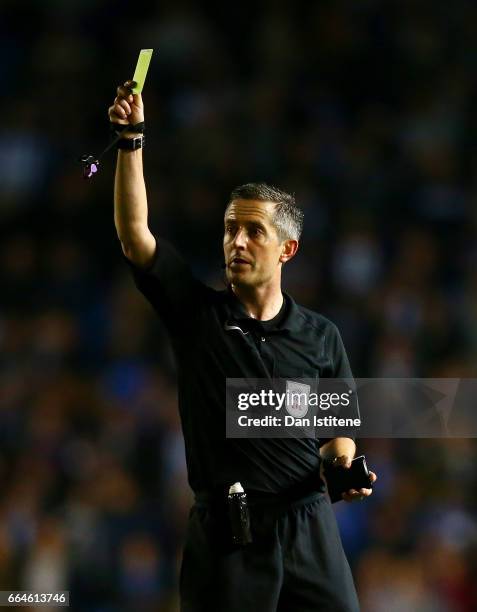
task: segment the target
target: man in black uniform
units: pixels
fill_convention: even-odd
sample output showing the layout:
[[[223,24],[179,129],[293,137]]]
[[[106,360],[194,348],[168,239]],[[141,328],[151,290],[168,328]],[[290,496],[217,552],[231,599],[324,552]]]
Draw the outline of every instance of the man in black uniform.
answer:
[[[224,252],[228,289],[216,292],[195,279],[184,261],[167,241],[155,237],[148,228],[146,193],[142,165],[142,136],[139,127],[128,132],[120,142],[115,181],[115,223],[125,256],[129,260],[137,287],[153,305],[169,332],[177,362],[180,414],[185,441],[189,481],[197,499],[190,516],[181,574],[181,605],[183,611],[246,612],[307,611],[356,612],[359,606],[349,566],[344,555],[337,526],[319,470],[323,457],[348,467],[355,452],[354,440],[343,437],[321,442],[313,439],[226,439],[225,434],[225,378],[352,377],[348,361],[338,330],[329,320],[302,307],[281,291],[281,268],[297,251],[303,216],[290,195],[264,184],[247,184],[233,191],[225,213]],[[239,481],[249,497],[253,542],[243,547],[233,544],[226,508],[228,487]],[[129,81],[119,88],[109,114],[111,122],[138,127],[144,120],[142,97],[131,93]],[[371,488],[342,494],[346,501],[360,500],[371,494]]]

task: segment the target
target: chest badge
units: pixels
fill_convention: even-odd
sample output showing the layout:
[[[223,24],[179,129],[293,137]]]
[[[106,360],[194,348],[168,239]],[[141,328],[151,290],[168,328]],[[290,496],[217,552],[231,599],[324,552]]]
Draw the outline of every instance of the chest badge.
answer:
[[[311,389],[310,385],[294,381],[286,380],[286,402],[285,406],[288,414],[296,418],[303,418],[308,412],[309,397]]]

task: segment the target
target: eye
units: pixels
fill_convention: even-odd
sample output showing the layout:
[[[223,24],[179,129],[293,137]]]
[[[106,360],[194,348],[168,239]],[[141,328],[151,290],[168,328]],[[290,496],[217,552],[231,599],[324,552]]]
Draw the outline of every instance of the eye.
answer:
[[[225,225],[225,232],[228,234],[233,234],[234,232],[234,226],[229,224]]]
[[[262,228],[255,227],[251,229],[251,235],[254,236],[258,236],[263,234],[263,231],[260,229]]]

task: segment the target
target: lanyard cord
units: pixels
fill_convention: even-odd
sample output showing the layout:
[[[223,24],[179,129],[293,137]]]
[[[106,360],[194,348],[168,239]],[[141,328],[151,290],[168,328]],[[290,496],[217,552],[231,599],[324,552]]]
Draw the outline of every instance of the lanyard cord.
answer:
[[[123,127],[121,124],[111,123],[111,131],[115,135],[113,139],[103,151],[102,151],[97,158],[94,154],[86,154],[80,157],[79,160],[83,165],[83,178],[87,179],[91,178],[98,170],[99,164],[99,160],[121,140],[127,131],[133,131],[139,133],[144,133],[145,125],[144,121],[139,123],[134,125],[127,125]]]

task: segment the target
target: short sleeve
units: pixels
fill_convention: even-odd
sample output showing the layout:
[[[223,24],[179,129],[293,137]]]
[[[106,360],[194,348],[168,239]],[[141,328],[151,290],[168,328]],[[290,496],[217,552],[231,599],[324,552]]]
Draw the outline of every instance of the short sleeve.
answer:
[[[333,377],[340,378],[347,378],[352,379],[353,377],[352,371],[342,339],[338,329],[335,324],[331,324],[328,339],[328,343],[333,371]]]
[[[331,323],[328,334],[327,342],[330,353],[329,357],[332,363],[332,377],[340,379],[346,379],[347,385],[354,391],[354,399],[346,410],[341,409],[339,416],[345,418],[360,418],[359,404],[354,379],[349,361],[341,336],[337,327]],[[357,429],[346,431],[341,430],[339,437],[347,437],[355,440]],[[323,440],[324,443],[329,440]]]
[[[171,244],[160,237],[156,237],[156,250],[151,265],[145,269],[138,267],[125,257],[127,263],[131,269],[135,285],[151,304],[167,327],[174,327],[176,323],[184,324],[185,319],[191,315],[191,305],[196,304],[201,292],[202,284],[194,277],[188,264]]]

